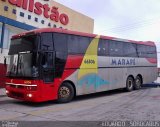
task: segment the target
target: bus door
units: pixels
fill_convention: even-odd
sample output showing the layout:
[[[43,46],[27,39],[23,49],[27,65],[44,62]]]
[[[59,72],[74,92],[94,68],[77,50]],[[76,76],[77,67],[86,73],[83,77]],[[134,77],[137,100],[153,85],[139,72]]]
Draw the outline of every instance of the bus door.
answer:
[[[52,97],[53,95],[54,86],[53,86],[55,74],[55,52],[53,51],[46,51],[42,53],[41,54],[41,76],[43,80],[43,84],[42,84],[43,86],[41,87],[42,95],[46,97]]]

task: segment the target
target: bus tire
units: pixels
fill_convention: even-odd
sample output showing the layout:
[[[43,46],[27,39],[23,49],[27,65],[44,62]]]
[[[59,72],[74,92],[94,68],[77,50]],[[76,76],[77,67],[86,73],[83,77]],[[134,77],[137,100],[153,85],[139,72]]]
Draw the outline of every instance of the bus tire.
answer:
[[[69,83],[68,82],[64,82],[60,87],[58,91],[58,102],[61,103],[65,103],[69,102],[73,99],[74,95],[74,90],[73,86]]]
[[[136,75],[134,88],[136,90],[140,89],[142,84],[142,80],[141,77],[137,76]]]
[[[131,92],[133,90],[134,84],[134,79],[132,77],[128,77],[126,81],[126,90],[127,92]]]

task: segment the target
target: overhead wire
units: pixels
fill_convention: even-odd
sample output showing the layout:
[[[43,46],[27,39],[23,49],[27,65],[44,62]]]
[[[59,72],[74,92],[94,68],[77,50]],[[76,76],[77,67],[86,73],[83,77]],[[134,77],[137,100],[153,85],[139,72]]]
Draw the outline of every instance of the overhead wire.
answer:
[[[156,20],[155,18],[153,19],[145,20],[141,20],[140,22],[140,20],[136,22],[130,23],[132,24],[127,24],[120,26],[107,29],[103,30],[100,30],[100,32],[110,31],[111,32],[118,32],[123,30],[127,31],[128,30],[137,29],[138,27],[142,27],[140,28],[144,27],[157,24],[158,23],[158,19],[160,23],[160,18],[159,16]]]

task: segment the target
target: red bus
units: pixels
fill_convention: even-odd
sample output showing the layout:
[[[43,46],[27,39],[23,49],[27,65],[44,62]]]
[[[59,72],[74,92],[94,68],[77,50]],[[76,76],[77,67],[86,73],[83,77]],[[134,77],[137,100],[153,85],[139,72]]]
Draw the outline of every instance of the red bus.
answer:
[[[37,102],[52,100],[57,100],[60,102],[70,102],[75,96],[110,90],[122,88],[126,88],[127,91],[131,91],[135,89],[140,89],[141,85],[156,80],[157,76],[157,56],[155,42],[147,42],[127,40],[104,36],[101,36],[93,34],[83,33],[66,30],[51,28],[43,28],[16,35],[12,37],[7,61],[6,59],[7,69],[6,92],[9,97],[26,101]]]

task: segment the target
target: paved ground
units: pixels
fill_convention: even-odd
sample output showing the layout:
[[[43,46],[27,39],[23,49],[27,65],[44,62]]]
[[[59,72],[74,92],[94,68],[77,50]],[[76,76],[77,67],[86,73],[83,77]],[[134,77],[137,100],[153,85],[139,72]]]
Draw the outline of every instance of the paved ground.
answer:
[[[120,120],[124,121],[139,120],[147,120],[156,121],[160,120],[160,87],[153,87],[153,85],[149,85],[146,87],[144,87],[140,90],[135,91],[131,92],[125,92],[121,90],[110,91],[101,93],[78,97],[73,101],[69,103],[65,104],[58,104],[54,101],[43,103],[38,104],[28,103],[12,99],[7,97],[5,94],[4,88],[0,90],[0,122],[5,120],[10,121],[102,121],[115,120],[113,121]]]

